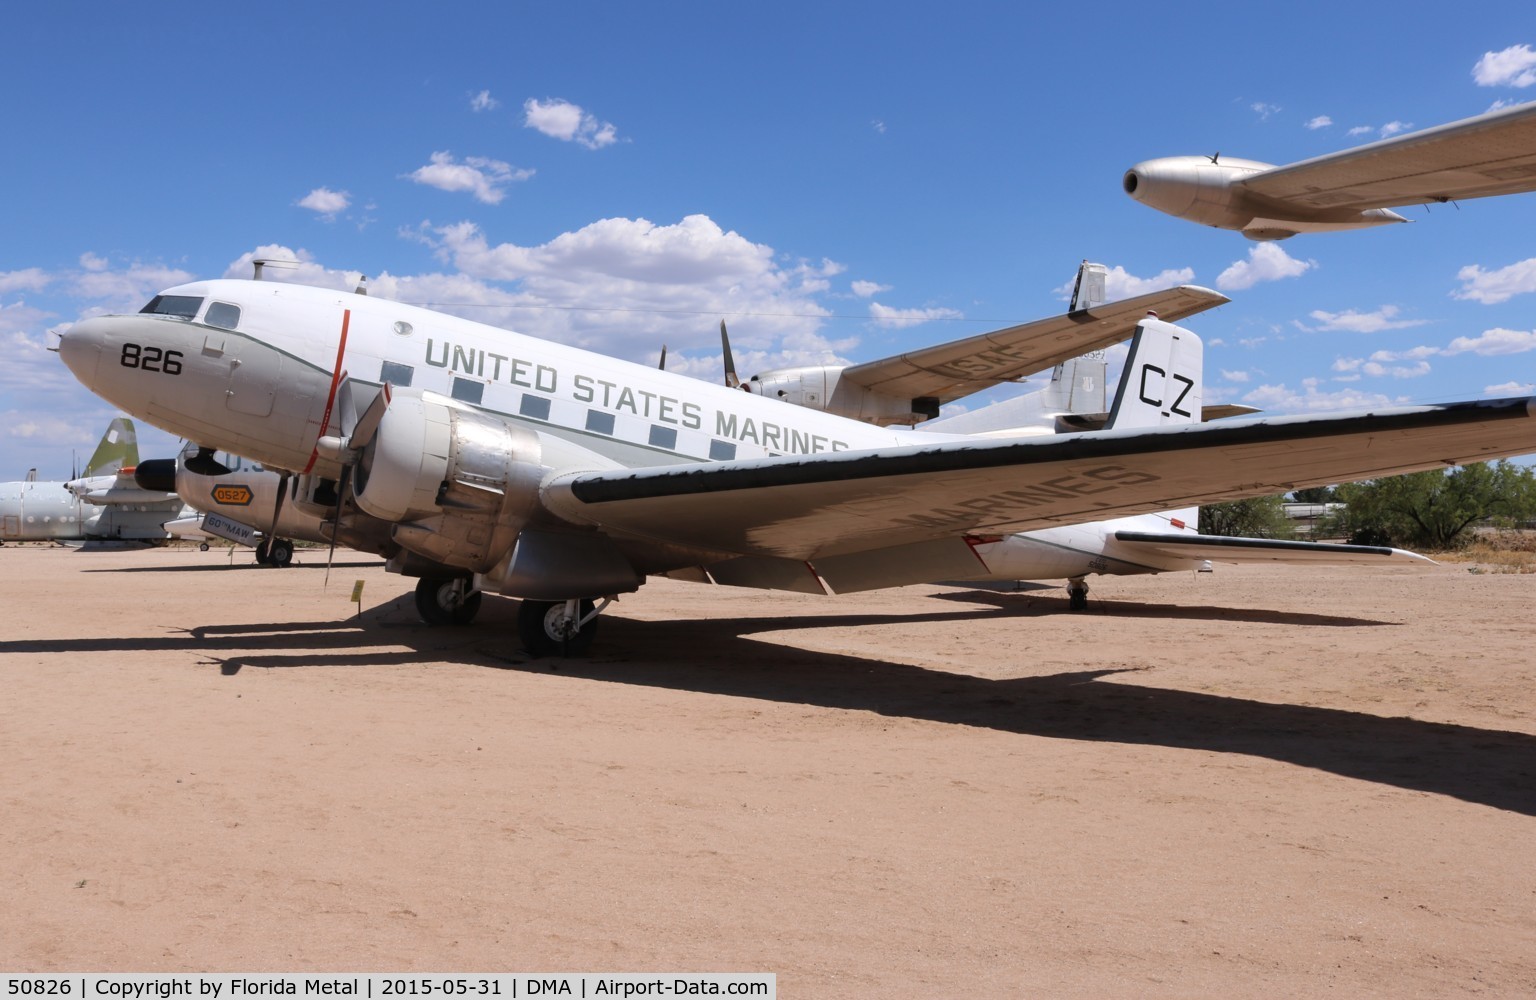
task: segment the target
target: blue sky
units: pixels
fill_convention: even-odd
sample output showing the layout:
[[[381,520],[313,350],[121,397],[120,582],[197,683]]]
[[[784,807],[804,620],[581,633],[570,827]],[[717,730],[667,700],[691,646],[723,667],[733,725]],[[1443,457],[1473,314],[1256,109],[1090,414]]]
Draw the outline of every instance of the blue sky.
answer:
[[[1041,8],[992,3],[326,4],[63,4],[28,4],[8,14],[0,87],[6,136],[0,175],[0,479],[67,476],[73,450],[88,454],[111,415],[46,349],[48,334],[92,313],[135,310],[159,288],[196,277],[248,276],[251,256],[299,256],[304,280],[342,284],[366,273],[374,292],[644,362],[669,344],[672,369],[712,378],[719,372],[718,318],[728,318],[742,373],[788,363],[866,360],[1058,312],[1078,260],[1104,262],[1120,295],[1185,281],[1222,289],[1235,301],[1187,323],[1207,340],[1208,399],[1296,412],[1531,393],[1536,369],[1536,194],[1405,211],[1415,224],[1261,245],[1152,212],[1120,193],[1122,171],[1146,157],[1217,152],[1281,164],[1536,98],[1536,18],[1528,3],[1479,3],[1475,16],[1407,17],[1385,5],[1184,4]],[[139,422],[143,456],[169,454],[177,442]]]

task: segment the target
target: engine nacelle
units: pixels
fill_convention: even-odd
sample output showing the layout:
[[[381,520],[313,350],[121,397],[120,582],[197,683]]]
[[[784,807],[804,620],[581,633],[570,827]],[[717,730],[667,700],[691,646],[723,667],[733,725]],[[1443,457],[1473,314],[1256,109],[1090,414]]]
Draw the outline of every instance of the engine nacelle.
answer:
[[[810,366],[806,367],[773,370],[755,375],[741,385],[743,389],[758,395],[882,426],[897,424],[912,424],[938,415],[937,400],[913,400],[880,393],[842,379],[843,368],[839,366]]]
[[[481,413],[422,396],[396,393],[359,460],[353,497],[366,514],[394,523],[392,537],[401,547],[445,565],[484,573],[511,549],[520,529],[539,506],[538,493],[543,474],[541,445],[537,434]]]
[[[1125,192],[1139,202],[1174,216],[1213,227],[1242,230],[1256,217],[1242,192],[1233,188],[1235,182],[1260,171],[1270,169],[1272,165],[1252,160],[1199,156],[1183,156],[1155,159],[1136,164],[1124,175],[1123,184]],[[1266,238],[1284,238],[1277,233]]]

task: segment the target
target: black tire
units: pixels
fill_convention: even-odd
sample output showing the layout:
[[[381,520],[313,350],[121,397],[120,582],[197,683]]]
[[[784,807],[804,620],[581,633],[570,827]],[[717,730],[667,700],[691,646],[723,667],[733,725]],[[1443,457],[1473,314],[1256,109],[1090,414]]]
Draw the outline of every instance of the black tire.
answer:
[[[1080,589],[1074,588],[1069,590],[1069,609],[1073,611],[1083,611],[1088,609],[1088,593],[1086,589]]]
[[[519,608],[518,631],[525,650],[535,658],[554,656],[583,656],[591,645],[595,635],[597,619],[590,620],[573,636],[559,635],[558,628],[563,615],[566,602],[551,602],[524,600]],[[590,598],[580,601],[580,615],[585,618],[593,609],[594,603]]]
[[[205,542],[201,542],[198,547],[199,551],[203,552],[207,552],[210,548],[209,543]]]
[[[267,566],[272,564],[265,540],[255,546],[254,553],[257,564],[263,566]]]
[[[272,541],[268,553],[268,564],[278,568],[284,568],[292,564],[294,548],[290,540],[279,538]]]
[[[418,583],[415,593],[415,601],[418,613],[425,623],[433,626],[450,625],[466,625],[472,622],[478,613],[482,602],[482,593],[476,590],[461,598],[455,585],[459,578],[422,578]]]

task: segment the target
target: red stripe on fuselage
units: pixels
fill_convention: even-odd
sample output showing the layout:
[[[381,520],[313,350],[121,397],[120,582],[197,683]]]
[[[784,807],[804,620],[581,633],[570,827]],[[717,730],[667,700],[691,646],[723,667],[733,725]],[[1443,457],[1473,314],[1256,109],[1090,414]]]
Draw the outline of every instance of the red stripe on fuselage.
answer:
[[[350,321],[350,309],[344,311],[336,361],[332,380],[319,431],[310,458],[301,473],[307,474],[311,471],[318,457],[318,440],[325,432],[328,427],[339,385],[345,374],[342,368]]]

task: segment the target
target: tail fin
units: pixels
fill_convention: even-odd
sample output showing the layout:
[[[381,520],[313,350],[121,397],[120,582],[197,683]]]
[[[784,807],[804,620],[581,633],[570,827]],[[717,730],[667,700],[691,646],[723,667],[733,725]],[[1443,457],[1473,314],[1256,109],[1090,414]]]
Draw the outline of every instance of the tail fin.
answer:
[[[1117,391],[1107,427],[1111,429],[1145,428],[1200,422],[1203,402],[1203,344],[1198,336],[1180,327],[1149,317],[1138,324]]]
[[[126,466],[134,466],[139,462],[135,428],[131,420],[122,416],[112,420],[88,463],[83,476],[88,477],[112,474]]]

